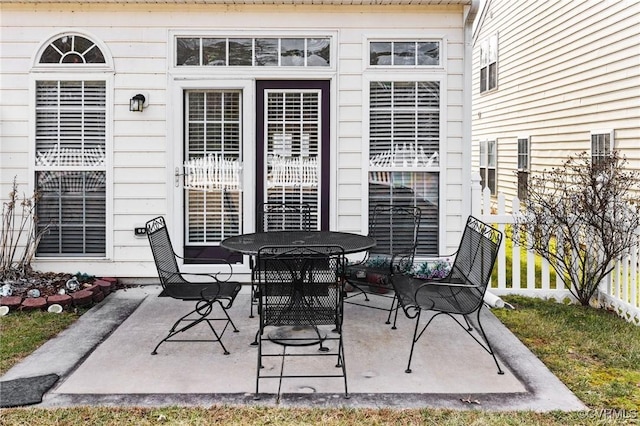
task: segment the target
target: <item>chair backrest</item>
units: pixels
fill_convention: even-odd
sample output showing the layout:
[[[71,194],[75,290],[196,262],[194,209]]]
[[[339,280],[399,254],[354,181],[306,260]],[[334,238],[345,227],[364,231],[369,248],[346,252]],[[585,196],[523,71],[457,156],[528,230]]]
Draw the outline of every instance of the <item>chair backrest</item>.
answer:
[[[343,269],[344,253],[342,248],[335,246],[267,246],[260,249],[257,256],[259,270],[259,311],[262,324],[279,326],[286,325],[336,325],[342,314],[342,292],[339,283],[339,272]]]
[[[169,235],[165,221],[163,217],[157,217],[146,222],[146,232],[150,245],[160,280],[162,285],[165,286],[168,284],[179,284],[185,282],[180,273],[176,258]]]
[[[498,230],[472,216],[469,216],[464,230],[463,235],[448,278],[449,282],[465,284],[476,286],[480,292],[480,299],[483,296],[491,277],[492,270],[497,257],[498,251],[502,238],[502,233]]]
[[[412,264],[418,242],[418,237],[421,214],[420,208],[416,207],[386,206],[380,205],[373,208],[373,216],[370,221],[369,236],[373,237],[376,241],[376,246],[369,250],[370,257],[386,257],[390,258],[395,256],[394,265],[398,266],[399,264],[410,265]]]
[[[272,202],[268,203],[264,203],[261,210],[258,223],[262,227],[262,231],[267,232],[289,230],[311,230],[311,206],[306,203],[277,203]]]

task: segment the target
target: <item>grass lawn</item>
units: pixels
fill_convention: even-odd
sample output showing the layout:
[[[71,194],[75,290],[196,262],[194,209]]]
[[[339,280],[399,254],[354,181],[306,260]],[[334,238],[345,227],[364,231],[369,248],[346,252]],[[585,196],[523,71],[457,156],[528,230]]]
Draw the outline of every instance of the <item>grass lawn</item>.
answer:
[[[54,315],[47,312],[38,311],[30,312],[22,312],[18,311],[0,318],[0,375],[4,374],[9,368],[31,353],[46,341],[66,328],[78,318],[79,314],[66,311],[58,315]]]
[[[523,412],[484,412],[480,406],[477,410],[457,411],[438,409],[417,409],[403,410],[381,409],[303,409],[219,406],[208,408],[169,407],[165,408],[133,408],[81,407],[52,409],[32,408],[13,408],[0,411],[0,425],[156,425],[160,424],[181,425],[205,425],[214,424],[237,425],[351,425],[355,424],[374,425],[588,425],[614,424],[619,425],[637,425],[640,417],[640,327],[628,323],[609,312],[573,305],[569,306],[530,298],[510,296],[506,298],[517,310],[496,310],[496,315],[592,410],[588,412],[557,412],[545,413]],[[77,318],[75,314],[52,315],[45,313],[13,314],[0,318],[0,372],[4,373],[12,365]]]

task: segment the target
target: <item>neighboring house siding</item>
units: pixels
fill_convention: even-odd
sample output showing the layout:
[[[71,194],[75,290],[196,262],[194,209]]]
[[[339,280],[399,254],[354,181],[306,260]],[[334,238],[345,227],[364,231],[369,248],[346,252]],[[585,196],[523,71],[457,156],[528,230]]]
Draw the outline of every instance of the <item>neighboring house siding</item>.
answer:
[[[332,79],[337,95],[332,101],[332,137],[337,147],[332,162],[333,168],[332,202],[337,209],[331,220],[331,229],[350,232],[366,232],[362,198],[367,192],[367,178],[364,168],[368,163],[362,152],[367,142],[362,139],[369,113],[362,101],[368,82],[362,77],[367,65],[365,42],[367,36],[396,38],[438,37],[443,39],[442,54],[446,61],[441,69],[423,71],[426,75],[441,79],[444,99],[441,113],[445,119],[441,143],[442,173],[441,203],[448,212],[440,221],[441,225],[459,229],[467,212],[469,183],[460,179],[468,165],[463,163],[465,117],[463,113],[463,66],[464,52],[462,6],[316,7],[240,6],[236,7],[185,5],[119,5],[35,6],[12,4],[2,6],[1,52],[2,70],[0,129],[2,139],[0,189],[4,199],[15,174],[22,189],[33,188],[33,126],[30,83],[38,78],[31,71],[35,53],[49,37],[66,30],[85,32],[99,40],[113,59],[113,76],[108,88],[111,100],[107,165],[111,198],[107,203],[107,240],[111,242],[105,259],[89,260],[63,258],[58,261],[37,261],[37,268],[45,270],[80,270],[99,275],[115,275],[125,277],[152,277],[156,274],[146,238],[135,238],[132,230],[154,216],[172,214],[171,200],[167,195],[171,190],[174,172],[170,169],[173,138],[168,123],[175,115],[170,99],[169,46],[170,30],[206,32],[213,31],[235,33],[240,28],[248,33],[273,31],[277,33],[316,31],[336,34],[335,54],[337,75]],[[149,105],[142,114],[128,111],[129,97],[141,91],[148,95]],[[450,237],[451,242],[440,244],[443,250],[452,251],[458,238]],[[207,78],[200,69],[193,74]]]
[[[472,122],[473,142],[472,159],[474,171],[478,171],[479,141],[489,139],[498,141],[498,191],[510,196],[517,195],[517,138],[525,136],[530,138],[532,173],[557,166],[568,156],[584,151],[590,152],[590,135],[593,130],[614,130],[614,148],[626,156],[632,168],[640,170],[640,24],[640,3],[635,1],[601,1],[515,2],[507,0],[488,0],[474,35],[473,74],[473,103]],[[494,33],[498,33],[498,81],[496,90],[480,94],[479,85],[480,43]]]

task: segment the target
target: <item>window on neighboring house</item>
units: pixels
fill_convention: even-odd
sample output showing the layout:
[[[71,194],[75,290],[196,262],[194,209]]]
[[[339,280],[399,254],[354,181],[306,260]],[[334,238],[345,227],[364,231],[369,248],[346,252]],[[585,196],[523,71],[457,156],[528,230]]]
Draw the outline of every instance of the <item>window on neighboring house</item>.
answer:
[[[613,148],[613,131],[598,131],[596,132],[592,132],[591,137],[591,156],[593,164],[597,164],[599,162],[603,159],[611,155]]]
[[[481,43],[480,52],[480,93],[496,89],[497,85],[497,70],[498,48],[498,40],[497,33],[489,37]]]
[[[518,162],[517,166],[518,192],[518,198],[521,200],[526,200],[528,193],[528,182],[530,167],[529,168],[530,160],[530,141],[528,137],[518,138]]]
[[[418,255],[434,255],[438,254],[439,207],[439,162],[441,105],[440,82],[434,81],[374,81],[370,83],[369,128],[369,208],[370,216],[375,205],[419,206],[422,211],[419,240]]]
[[[36,80],[35,87],[35,181],[39,198],[36,206],[38,231],[45,231],[37,249],[37,256],[106,256],[106,131],[107,97],[106,81],[94,78],[84,80],[80,79],[69,80],[54,78]],[[45,48],[39,60],[39,64],[105,64],[104,56],[98,47],[88,39],[77,35],[65,35],[55,40]]]
[[[480,160],[479,158],[481,181],[481,187],[490,189],[492,195],[496,195],[496,167],[497,161],[496,144],[496,140],[491,140],[487,141],[481,141],[480,146]]]

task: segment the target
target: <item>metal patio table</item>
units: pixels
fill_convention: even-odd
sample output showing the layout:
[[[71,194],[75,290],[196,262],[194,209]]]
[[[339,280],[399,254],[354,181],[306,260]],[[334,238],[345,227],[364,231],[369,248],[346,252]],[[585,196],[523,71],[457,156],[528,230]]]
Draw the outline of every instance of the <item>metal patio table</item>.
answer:
[[[311,247],[315,246],[340,247],[343,254],[355,253],[367,250],[377,245],[375,239],[358,234],[333,231],[322,231],[289,230],[285,231],[275,231],[243,234],[227,238],[219,244],[229,250],[256,257],[260,249],[269,246],[290,246]],[[315,332],[311,333],[304,328],[291,329],[287,327],[270,333],[270,337],[273,336],[272,340],[276,342],[280,340],[291,340],[292,334],[313,336]],[[312,344],[317,339],[310,338],[306,344]],[[305,338],[297,337],[296,340],[304,341]]]
[[[221,246],[229,250],[248,255],[257,255],[259,249],[268,246],[287,246],[291,245],[310,246],[338,246],[342,248],[345,254],[360,252],[370,249],[376,245],[375,239],[367,236],[351,233],[332,231],[313,231],[295,230],[293,231],[277,231],[243,234],[227,238],[220,243]]]

